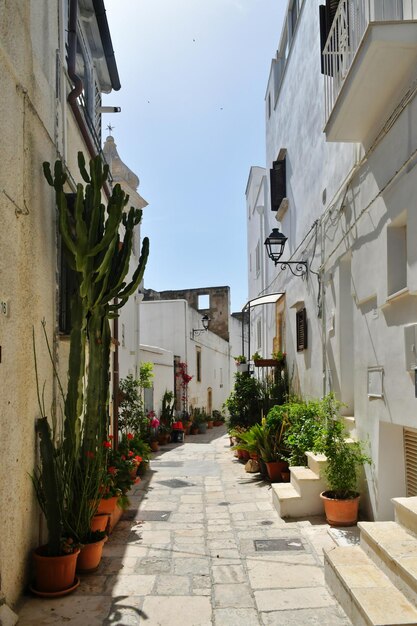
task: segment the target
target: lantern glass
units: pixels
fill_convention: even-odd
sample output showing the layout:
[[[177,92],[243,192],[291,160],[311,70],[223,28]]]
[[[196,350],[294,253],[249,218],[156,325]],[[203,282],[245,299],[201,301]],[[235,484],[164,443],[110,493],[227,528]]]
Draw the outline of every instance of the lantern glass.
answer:
[[[283,253],[285,245],[287,238],[284,234],[280,232],[278,228],[274,228],[269,236],[265,239],[265,244],[267,251],[268,256],[277,264]]]

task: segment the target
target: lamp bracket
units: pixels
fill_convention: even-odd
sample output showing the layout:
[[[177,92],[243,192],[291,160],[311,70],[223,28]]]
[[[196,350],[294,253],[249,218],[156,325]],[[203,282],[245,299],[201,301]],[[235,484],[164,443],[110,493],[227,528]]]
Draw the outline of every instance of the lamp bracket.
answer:
[[[308,265],[306,261],[299,261],[293,262],[289,261],[287,262],[283,262],[279,261],[275,261],[275,265],[280,264],[283,271],[287,266],[290,270],[294,276],[303,276],[308,274]],[[294,269],[290,266],[295,266]]]
[[[196,335],[200,335],[207,332],[209,330],[207,329],[201,328],[203,329],[192,329],[192,338],[193,340]]]

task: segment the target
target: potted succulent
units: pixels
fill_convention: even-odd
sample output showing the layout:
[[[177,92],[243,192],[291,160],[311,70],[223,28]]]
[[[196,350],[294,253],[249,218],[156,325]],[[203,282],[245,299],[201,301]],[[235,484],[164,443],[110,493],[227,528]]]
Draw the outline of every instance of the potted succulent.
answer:
[[[352,441],[347,439],[347,434],[342,423],[336,419],[331,419],[324,434],[324,440],[321,450],[328,459],[324,470],[328,488],[319,495],[323,501],[327,523],[333,526],[351,526],[357,524],[360,496],[357,490],[360,469],[366,463],[370,463],[371,459],[365,454],[363,441]]]

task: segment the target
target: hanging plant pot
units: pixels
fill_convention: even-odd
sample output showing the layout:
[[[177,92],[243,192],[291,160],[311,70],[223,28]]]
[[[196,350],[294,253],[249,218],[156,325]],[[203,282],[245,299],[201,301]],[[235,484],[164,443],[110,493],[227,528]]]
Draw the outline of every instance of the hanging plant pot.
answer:
[[[249,366],[249,364],[247,363],[241,363],[236,365],[237,371],[241,373],[248,372]]]
[[[357,524],[360,496],[358,493],[353,498],[346,499],[338,499],[334,497],[334,492],[330,491],[325,491],[320,494],[321,499],[323,500],[326,519],[327,523],[332,526],[352,526]]]
[[[48,596],[49,595],[56,596],[65,595],[71,592],[79,585],[79,581],[75,575],[77,559],[81,550],[77,549],[73,553],[59,556],[47,556],[47,546],[41,546],[35,550],[33,554],[35,574],[35,581],[31,589],[35,594]]]
[[[93,517],[91,521],[90,528],[92,532],[98,531],[102,531],[103,533],[106,529],[109,521],[110,514],[98,514]]]
[[[85,544],[81,549],[78,558],[76,567],[76,571],[80,573],[86,573],[95,571],[98,567],[100,563],[102,557],[102,553],[105,541],[107,541],[107,537],[106,537],[96,542]]]
[[[265,462],[269,478],[271,482],[282,482],[282,478],[281,473],[288,470],[288,463],[285,461],[274,461],[270,462]]]
[[[114,497],[107,498],[103,498],[101,499],[96,512],[98,514],[111,514],[114,510],[116,506],[118,498],[118,496],[114,496]]]

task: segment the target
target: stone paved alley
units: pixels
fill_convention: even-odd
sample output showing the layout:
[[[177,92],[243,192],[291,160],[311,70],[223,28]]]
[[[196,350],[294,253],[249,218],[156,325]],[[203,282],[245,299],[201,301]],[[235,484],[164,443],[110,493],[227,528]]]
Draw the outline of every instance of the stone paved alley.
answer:
[[[183,445],[164,446],[151,462],[151,470],[132,495],[130,508],[119,523],[105,546],[103,559],[97,572],[83,577],[79,588],[71,595],[53,600],[27,597],[20,612],[19,626],[32,626],[68,623],[72,626],[117,625],[178,626],[237,626],[303,626],[347,626],[350,622],[325,586],[324,579],[322,548],[333,543],[323,518],[315,518],[294,522],[282,521],[273,508],[269,484],[259,480],[259,475],[247,474],[230,450],[228,437],[224,428],[216,428],[203,435],[189,436]]]

